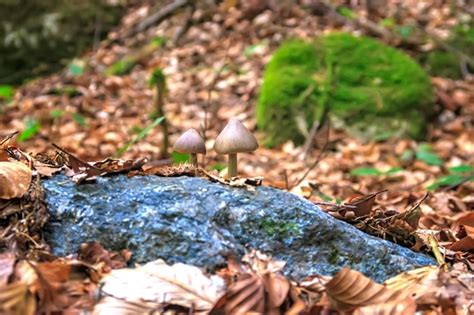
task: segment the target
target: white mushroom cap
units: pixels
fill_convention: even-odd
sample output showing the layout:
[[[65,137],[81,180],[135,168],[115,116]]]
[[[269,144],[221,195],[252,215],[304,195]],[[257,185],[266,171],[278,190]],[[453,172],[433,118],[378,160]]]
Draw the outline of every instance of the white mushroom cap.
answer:
[[[206,152],[206,148],[203,140],[199,133],[194,129],[189,129],[180,136],[174,145],[173,149],[180,153],[203,154],[207,153]]]
[[[252,134],[238,119],[232,118],[218,136],[215,142],[214,147],[215,151],[219,154],[234,154],[242,152],[250,152],[256,150],[258,147],[258,143],[256,139]]]

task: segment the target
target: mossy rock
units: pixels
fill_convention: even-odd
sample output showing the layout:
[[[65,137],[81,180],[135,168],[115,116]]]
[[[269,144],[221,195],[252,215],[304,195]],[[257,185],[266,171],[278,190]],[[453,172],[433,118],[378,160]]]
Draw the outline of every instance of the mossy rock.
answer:
[[[426,126],[426,116],[432,111],[434,95],[429,76],[425,72],[415,61],[402,52],[371,38],[357,37],[344,33],[334,33],[310,42],[291,40],[284,43],[274,54],[266,69],[257,108],[257,125],[266,135],[266,145],[273,146],[290,139],[297,143],[301,143],[305,140],[301,125],[309,127],[320,118],[327,106],[331,116],[343,122],[345,126],[369,136],[375,137],[389,133],[405,134],[418,138],[423,136]]]

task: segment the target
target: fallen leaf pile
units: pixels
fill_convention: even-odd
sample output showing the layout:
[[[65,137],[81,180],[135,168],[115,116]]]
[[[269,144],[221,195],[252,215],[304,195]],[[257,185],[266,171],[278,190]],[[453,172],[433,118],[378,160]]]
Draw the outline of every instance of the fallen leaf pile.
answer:
[[[466,314],[473,311],[474,288],[473,284],[474,276],[463,274],[458,271],[445,272],[437,267],[425,267],[407,272],[388,280],[382,284],[377,284],[357,271],[344,268],[332,277],[314,275],[298,283],[288,279],[282,274],[283,262],[274,261],[269,257],[257,251],[252,251],[245,256],[240,263],[230,258],[228,267],[215,275],[206,274],[199,268],[179,263],[170,266],[161,260],[154,261],[133,269],[124,269],[114,270],[102,279],[103,284],[98,304],[94,308],[94,314],[160,314],[166,312],[176,313],[219,314],[320,314],[326,312],[340,313],[356,311],[353,314],[413,314],[417,311],[430,311],[446,314]]]
[[[411,54],[431,49],[471,12],[465,1],[383,1],[382,10],[371,1],[282,1],[226,0],[214,5],[198,5],[192,10],[178,10],[157,24],[143,24],[158,9],[148,1],[134,1],[121,23],[101,44],[78,59],[85,66],[80,76],[68,70],[32,81],[18,88],[10,104],[2,104],[0,158],[0,247],[14,254],[2,254],[0,261],[0,301],[4,311],[18,314],[73,309],[91,310],[96,302],[93,295],[102,276],[113,270],[103,281],[109,295],[101,299],[94,312],[116,311],[145,313],[162,312],[237,312],[271,310],[280,312],[318,314],[332,309],[340,311],[353,310],[355,314],[413,314],[415,310],[448,314],[472,312],[472,290],[474,263],[474,77],[467,75],[462,81],[433,76],[432,81],[437,97],[436,114],[425,142],[403,139],[366,140],[338,128],[324,128],[300,148],[289,142],[272,149],[261,147],[253,153],[239,156],[239,170],[243,178],[225,180],[216,175],[225,163],[225,157],[216,155],[212,150],[215,138],[230,118],[237,117],[251,130],[255,130],[254,110],[265,64],[282,41],[294,37],[309,39],[327,32],[342,30],[376,37]],[[162,176],[195,175],[233,186],[251,188],[262,184],[260,176],[265,176],[265,184],[298,194],[319,205],[330,214],[371,234],[435,256],[442,267],[417,269],[378,285],[354,271],[345,270],[331,278],[315,275],[296,284],[279,273],[279,265],[256,253],[243,264],[231,263],[219,282],[194,267],[156,262],[117,274],[114,269],[123,266],[129,253],[109,254],[96,245],[83,249],[77,261],[51,257],[42,236],[42,229],[48,218],[39,180],[63,170],[78,183],[104,175],[123,172],[131,175],[150,174]],[[167,83],[164,110],[172,144],[185,129],[194,128],[204,132],[208,153],[202,160],[203,170],[198,172],[187,165],[172,165],[173,159],[159,160],[163,136],[160,127],[153,128],[153,91],[147,82],[156,68],[162,69]],[[386,18],[411,26],[413,35],[405,38],[382,26]],[[139,280],[134,291],[125,297],[123,290],[135,276]],[[23,131],[22,142],[15,143],[14,131]],[[134,60],[118,74],[113,67]],[[346,18],[340,9],[349,9],[354,17]],[[186,303],[179,304],[175,296],[185,296]],[[116,280],[117,290],[106,284]],[[122,152],[124,160],[112,159]],[[172,278],[162,278],[165,269]],[[264,136],[255,131],[257,139]]]
[[[127,253],[109,253],[96,243],[83,244],[79,254],[74,257],[63,258],[47,257],[51,260],[41,262],[16,258],[12,253],[6,253],[0,254],[0,313],[5,314],[16,314],[21,315],[63,313],[91,310],[95,304],[95,296],[98,289],[98,282],[104,274],[114,268],[122,268],[130,257]],[[80,257],[87,254],[87,259],[76,260],[77,256]]]

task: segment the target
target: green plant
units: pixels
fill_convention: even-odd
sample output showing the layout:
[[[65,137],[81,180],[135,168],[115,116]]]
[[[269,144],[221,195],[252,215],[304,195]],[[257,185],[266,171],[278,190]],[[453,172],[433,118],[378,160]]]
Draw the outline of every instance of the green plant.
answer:
[[[163,139],[160,144],[160,151],[161,157],[165,158],[169,155],[168,151],[169,145],[169,136],[168,125],[164,109],[164,105],[166,92],[166,77],[161,67],[153,70],[148,81],[150,87],[154,88],[154,101],[155,109],[153,113],[151,114],[151,118],[154,119],[157,117],[163,117],[163,122],[161,127],[163,135]]]
[[[71,75],[76,76],[80,76],[84,73],[86,65],[85,61],[80,59],[73,59],[68,65],[68,71]]]
[[[72,116],[73,120],[80,126],[83,127],[87,125],[87,123],[86,118],[82,115],[78,113],[73,113]]]
[[[8,85],[0,85],[0,100],[3,100],[10,101],[14,94],[14,89],[12,86]]]
[[[171,155],[172,162],[178,164],[182,163],[189,162],[190,158],[190,155],[186,153],[172,152]]]
[[[417,159],[424,162],[429,165],[435,166],[439,166],[443,165],[443,160],[442,160],[433,152],[431,147],[428,143],[423,143],[419,145],[415,155]]]
[[[474,167],[469,165],[459,165],[461,166],[453,167],[449,168],[449,174],[438,178],[430,185],[426,188],[429,190],[435,190],[442,187],[449,186],[454,187],[464,182],[469,181],[474,182]]]
[[[130,141],[123,146],[118,149],[116,153],[116,157],[120,157],[126,152],[134,145],[145,138],[151,130],[163,122],[164,118],[165,117],[159,117],[154,120],[153,123],[147,126]]]
[[[134,58],[128,57],[123,57],[125,58],[119,60],[106,69],[106,74],[109,75],[119,76],[123,75],[128,74],[133,68],[136,64],[136,60]]]
[[[383,176],[392,175],[404,170],[400,167],[393,167],[385,171],[381,171],[375,168],[358,168],[351,170],[350,174],[354,176]]]
[[[27,140],[38,134],[41,128],[41,125],[35,118],[31,117],[27,117],[25,121],[25,126],[24,130],[20,133],[17,139],[20,143]]]
[[[321,116],[326,103],[332,117],[338,118],[344,125],[369,136],[377,135],[388,132],[392,134],[408,134],[416,138],[422,138],[426,125],[426,116],[432,112],[434,96],[429,77],[417,63],[401,51],[387,46],[376,40],[364,37],[359,38],[345,33],[336,33],[316,39],[313,43],[299,40],[291,40],[286,42],[275,52],[266,68],[257,107],[257,125],[266,134],[265,145],[273,146],[290,139],[297,143],[303,143],[305,136],[295,122],[297,117],[302,117],[308,127]]]

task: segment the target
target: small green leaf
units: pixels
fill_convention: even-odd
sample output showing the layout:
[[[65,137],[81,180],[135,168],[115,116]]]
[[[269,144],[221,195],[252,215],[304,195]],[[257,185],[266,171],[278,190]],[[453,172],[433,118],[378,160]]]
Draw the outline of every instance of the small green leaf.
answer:
[[[351,170],[350,174],[354,176],[377,176],[382,175],[384,174],[380,171],[374,168],[357,168],[352,170]]]
[[[337,10],[338,13],[343,16],[348,18],[352,19],[356,17],[356,14],[350,9],[346,7],[339,7]]]
[[[85,65],[86,65],[84,61],[79,59],[74,59],[69,63],[68,67],[68,71],[71,75],[75,76],[79,76],[83,74],[85,69]]]
[[[395,19],[391,17],[390,18],[386,18],[381,21],[381,25],[388,28],[392,28],[395,24]]]
[[[396,133],[392,131],[384,131],[386,132],[381,132],[374,136],[374,140],[378,142],[379,141],[383,141],[388,139],[394,135]]]
[[[173,163],[178,163],[176,164],[187,162],[189,161],[189,154],[184,153],[172,152],[171,157]]]
[[[41,128],[41,126],[39,122],[35,119],[30,117],[29,116],[26,120],[25,124],[25,128],[20,134],[17,138],[19,142],[22,142],[27,140],[38,134]]]
[[[392,175],[400,172],[403,171],[403,168],[399,167],[393,167],[383,173],[386,175]]]
[[[137,134],[141,132],[142,130],[142,128],[140,126],[134,125],[130,130],[131,133]]]
[[[268,46],[268,40],[262,40],[262,41],[256,44],[251,45],[245,48],[244,52],[243,53],[245,57],[251,57],[251,56],[256,54],[263,49]]]
[[[134,139],[133,139],[117,150],[116,155],[118,157],[122,156],[123,154],[129,150],[132,146],[140,141],[146,137],[150,131],[161,123],[164,119],[164,117],[157,117],[153,122],[153,123],[145,127],[140,133],[136,135]]]
[[[467,173],[474,172],[474,167],[470,165],[461,165],[454,167],[450,167],[449,170],[450,172],[455,173]]]
[[[167,38],[162,36],[157,36],[159,37],[156,37],[151,40],[151,44],[152,44],[158,47],[163,47],[165,44],[167,40]]]
[[[215,164],[213,165],[212,165],[211,169],[216,170],[219,172],[223,170],[227,167],[227,165],[221,164]]]
[[[55,110],[51,110],[50,114],[51,118],[56,119],[61,117],[64,113],[64,111],[60,109],[53,109]]]
[[[86,126],[86,120],[84,116],[78,113],[73,113],[72,115],[73,119],[78,125],[82,127]]]
[[[403,151],[401,157],[400,155],[400,160],[404,162],[410,161],[413,157],[414,156],[414,152],[411,150],[408,149]]]
[[[8,85],[0,85],[0,99],[9,100],[13,97],[14,93],[14,89],[12,86]]]
[[[427,144],[421,144],[418,148],[418,149],[416,153],[416,157],[417,159],[422,161],[429,165],[436,166],[440,166],[443,164],[443,160],[441,160],[434,152],[433,153],[431,148],[432,147]]]
[[[166,77],[162,69],[161,68],[157,68],[153,70],[148,81],[148,85],[151,87],[156,85],[165,86],[166,84]]]
[[[441,187],[446,186],[455,186],[460,183],[465,179],[462,175],[456,174],[451,174],[449,175],[440,177],[432,184],[427,187],[428,190],[435,190]]]
[[[136,62],[133,58],[129,57],[126,57],[118,61],[113,64],[108,68],[107,67],[106,74],[109,75],[114,75],[119,76],[124,75],[130,72],[134,66],[135,66]]]
[[[408,39],[411,35],[413,31],[413,27],[408,25],[404,25],[399,27],[398,28],[398,32],[403,39]]]

